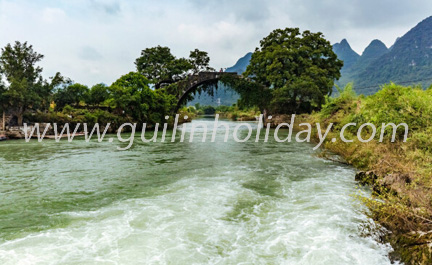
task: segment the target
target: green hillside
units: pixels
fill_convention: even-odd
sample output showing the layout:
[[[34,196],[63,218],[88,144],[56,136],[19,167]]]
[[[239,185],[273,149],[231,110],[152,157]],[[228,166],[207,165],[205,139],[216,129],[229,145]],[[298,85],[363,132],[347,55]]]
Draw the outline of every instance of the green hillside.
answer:
[[[388,50],[380,40],[374,40],[365,50],[360,58],[348,69],[343,69],[341,78],[337,84],[343,86],[349,82],[354,82],[354,88],[358,93],[365,94],[372,94],[376,92],[382,84],[393,82],[406,85],[414,85],[419,84],[424,87],[429,87],[432,82],[432,16],[421,22],[407,33],[396,41],[396,43]],[[343,61],[346,57],[347,51],[336,48],[335,52]],[[349,66],[353,58],[348,58]],[[341,45],[335,44],[335,48]]]

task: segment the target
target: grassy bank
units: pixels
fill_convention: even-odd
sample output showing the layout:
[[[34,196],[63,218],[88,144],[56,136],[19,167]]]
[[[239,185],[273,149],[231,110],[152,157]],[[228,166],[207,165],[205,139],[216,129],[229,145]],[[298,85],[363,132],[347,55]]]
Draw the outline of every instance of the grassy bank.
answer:
[[[227,107],[225,106],[221,106],[217,109],[216,113],[220,115],[220,117],[222,117],[230,119],[234,121],[256,121],[257,117],[261,114],[259,110],[255,108],[248,108],[242,109],[236,106]]]
[[[315,124],[319,122],[324,129],[333,122],[333,128],[324,144],[325,148],[341,156],[350,164],[362,171],[357,177],[360,183],[371,185],[374,195],[372,199],[362,198],[370,210],[370,214],[373,219],[391,232],[386,236],[386,240],[391,243],[395,250],[394,257],[401,260],[407,264],[432,264],[432,139],[432,89],[424,90],[419,87],[405,87],[392,84],[384,86],[377,94],[366,97],[362,96],[357,96],[349,84],[336,98],[328,98],[321,111],[310,115],[301,116],[302,121]],[[364,123],[372,123],[376,126],[377,135],[372,141],[365,143],[359,141],[357,135],[359,126]],[[404,128],[399,128],[396,133],[396,142],[389,141],[393,130],[390,126],[385,129],[386,136],[381,143],[378,136],[384,124],[393,123],[397,124],[406,123],[409,127],[409,135],[404,143]],[[345,129],[345,137],[355,141],[347,143],[340,140],[340,132],[343,126],[349,123],[357,123]],[[373,133],[372,129],[366,127],[361,133],[362,139],[368,139]],[[331,138],[337,138],[337,142],[332,142]]]
[[[202,106],[199,104],[194,105],[196,106],[191,106],[185,109],[188,111],[194,113],[198,115],[210,115],[219,114],[219,117],[222,118],[230,119],[234,121],[255,121],[260,114],[259,108],[240,108],[236,105],[230,106],[219,106],[215,107],[211,106]]]

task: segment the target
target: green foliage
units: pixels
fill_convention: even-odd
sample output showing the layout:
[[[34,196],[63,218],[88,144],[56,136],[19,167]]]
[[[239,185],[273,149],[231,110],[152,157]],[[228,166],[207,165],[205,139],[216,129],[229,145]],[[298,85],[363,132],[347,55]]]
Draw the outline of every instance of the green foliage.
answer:
[[[190,63],[193,67],[193,72],[196,73],[204,71],[214,71],[215,69],[209,66],[210,60],[210,59],[207,52],[198,50],[199,49],[195,49],[195,50],[190,52],[189,61]]]
[[[195,107],[191,106],[187,107],[186,106],[186,110],[191,113],[196,114],[197,114],[197,109]]]
[[[7,109],[8,103],[9,103],[5,93],[6,91],[6,85],[0,79],[0,111],[6,111]]]
[[[206,105],[202,106],[198,103],[194,106],[196,107],[188,107],[188,109],[192,109],[195,111],[191,111],[199,115],[211,115],[215,114],[217,109],[219,109],[220,108],[216,108],[210,105]]]
[[[415,146],[426,154],[427,156],[432,157],[432,127],[428,127],[423,130],[412,133],[412,134],[409,140],[410,143]]]
[[[44,84],[41,76],[42,68],[36,65],[44,56],[34,51],[32,45],[28,45],[27,42],[21,43],[17,41],[14,45],[8,44],[3,48],[1,49],[0,64],[0,79],[5,78],[9,84],[6,90],[2,94],[2,101],[3,105],[7,105],[12,108],[18,117],[18,123],[22,124],[23,113],[26,109],[39,107],[43,104],[37,104],[44,101],[46,102],[50,92]]]
[[[148,48],[141,52],[141,57],[137,58],[135,63],[137,68],[137,71],[145,76],[148,80],[159,80],[168,79],[172,77],[171,70],[171,65],[175,58],[171,53],[170,49],[167,47],[156,46],[158,47]]]
[[[234,110],[235,107],[233,106],[225,106],[224,105],[216,107],[216,112],[228,112]]]
[[[309,31],[300,32],[298,28],[275,29],[270,35],[266,37],[260,42],[260,47],[253,53],[248,67],[244,75],[248,76],[254,81],[264,86],[272,89],[272,95],[271,106],[274,111],[280,113],[294,113],[301,110],[304,102],[308,102],[311,110],[313,105],[319,107],[324,101],[325,96],[330,94],[333,86],[334,80],[340,78],[340,70],[343,64],[337,57],[333,51],[329,41],[324,38],[322,33],[312,33]]]
[[[269,103],[272,98],[272,91],[268,88],[259,83],[250,80],[245,78],[239,78],[226,75],[221,78],[221,82],[228,86],[231,86],[241,97],[238,102],[238,106],[245,108],[258,107],[262,111],[268,107]]]
[[[0,57],[0,69],[1,73],[5,75],[6,78],[9,83],[25,79],[27,82],[32,83],[36,82],[40,79],[40,75],[42,71],[42,68],[36,65],[44,56],[34,51],[32,45],[28,45],[26,41],[23,43],[16,41],[14,45],[8,44],[2,49],[2,53]]]
[[[117,128],[123,123],[133,121],[125,117],[120,115],[116,115],[105,110],[97,109],[93,110],[83,109],[76,109],[66,104],[62,111],[54,111],[42,112],[28,113],[25,118],[30,122],[41,122],[63,124],[69,123],[73,127],[78,123],[87,123],[90,127],[97,123],[102,124],[106,124],[110,123],[112,128]]]
[[[378,129],[380,129],[382,123],[393,123],[397,124],[404,123],[408,125],[411,132],[422,131],[431,126],[432,120],[432,95],[419,87],[407,87],[401,86],[391,83],[382,87],[382,89],[375,94],[366,98],[358,116],[362,120],[376,124]],[[399,131],[399,136],[403,135],[403,130]]]
[[[226,106],[220,106],[216,108],[216,113],[220,114],[222,118],[223,117],[228,118],[235,121],[255,121],[257,116],[261,114],[260,110],[256,107],[248,108],[240,108],[239,106],[235,105],[230,107]]]
[[[377,130],[377,135],[381,135],[382,124],[394,123],[396,125],[406,123],[409,129],[408,141],[405,145],[405,153],[410,155],[416,161],[430,165],[432,149],[432,104],[432,94],[430,90],[424,90],[419,87],[410,87],[400,86],[392,83],[383,86],[376,94],[367,97],[361,96],[356,96],[350,84],[345,87],[343,91],[339,90],[339,96],[334,98],[327,98],[327,101],[320,112],[313,116],[321,123],[334,123],[333,129],[337,132],[347,123],[356,123],[358,126],[350,126],[346,131],[346,138],[353,139],[360,125],[366,123],[370,123],[374,124]],[[372,150],[363,147],[353,152],[356,156],[351,157],[351,161],[358,167],[367,168],[372,163],[374,155]],[[400,141],[404,139],[405,131],[404,127],[399,127],[396,133],[396,140]],[[384,135],[393,135],[393,126],[387,126]],[[363,138],[368,138],[371,132],[364,130],[365,134]],[[345,150],[339,150],[342,153],[348,150],[344,146]]]
[[[102,83],[92,86],[88,93],[86,100],[87,104],[96,106],[100,105],[104,102],[109,98],[109,91],[108,87],[105,84]]]
[[[369,122],[376,126],[377,132],[381,132],[382,124],[386,124],[393,123],[397,125],[402,123],[406,123],[412,136],[420,142],[425,142],[424,135],[426,129],[432,126],[432,93],[428,90],[424,90],[419,87],[408,87],[397,85],[392,83],[383,86],[376,94],[365,97],[358,97],[352,88],[352,84],[348,84],[343,90],[339,90],[339,96],[334,98],[332,97],[327,97],[326,102],[319,114],[322,118],[331,120],[337,123],[336,128],[341,127],[348,123],[354,123],[361,124]],[[397,137],[403,137],[406,131],[401,128],[397,132]],[[390,126],[386,126],[385,132],[391,134],[394,129]],[[349,127],[348,131],[352,130],[355,131],[355,127]],[[420,133],[420,135],[415,134]]]
[[[22,124],[24,113],[30,120],[35,121],[35,117],[40,118],[42,122],[52,117],[52,122],[58,121],[79,122],[88,121],[86,122],[106,121],[110,118],[117,120],[121,119],[135,122],[152,124],[166,121],[165,116],[169,116],[176,105],[179,87],[176,81],[183,79],[189,74],[202,71],[215,70],[209,66],[210,60],[207,53],[196,49],[190,53],[190,58],[175,58],[171,53],[169,48],[160,46],[142,51],[142,56],[136,60],[137,68],[141,73],[132,72],[121,77],[109,87],[103,84],[96,84],[90,89],[84,85],[76,83],[58,73],[48,81],[41,78],[42,69],[36,65],[44,57],[33,50],[32,46],[25,43],[17,42],[13,45],[9,44],[1,50],[0,63],[0,110],[5,110],[18,117],[18,122]],[[150,82],[157,83],[165,79],[175,84],[152,91],[149,86]],[[205,84],[199,88],[201,92],[209,87],[213,88],[213,84]],[[49,110],[52,102],[55,106],[55,111]],[[187,109],[186,113],[191,113],[192,109]],[[7,85],[1,81],[7,80]]]
[[[168,115],[174,103],[175,97],[167,94],[160,90],[151,90],[148,85],[149,81],[141,74],[134,72],[128,74],[121,77],[110,86],[110,97],[107,102],[111,108],[115,109],[118,115],[127,115],[131,117],[136,121],[140,123],[148,122],[149,123],[162,122],[165,115]]]
[[[221,118],[226,118],[234,120],[248,121],[252,120],[255,121],[257,116],[261,114],[260,110],[256,107],[248,108],[241,108],[236,105],[230,106],[226,106],[222,105],[215,108],[212,106],[200,106],[199,104],[195,107],[188,107],[191,108],[196,109],[196,114],[199,115],[204,115],[204,114],[208,115],[219,114]]]
[[[209,115],[215,114],[216,113],[216,109],[214,107],[210,106],[206,106],[201,109],[204,111],[204,114]]]
[[[79,106],[81,102],[86,101],[89,91],[88,87],[84,85],[76,83],[75,83],[59,89],[57,91],[54,95],[54,100],[56,104],[56,110],[62,110],[66,105],[70,105]]]
[[[347,109],[353,102],[357,100],[358,97],[353,89],[353,87],[352,83],[348,83],[342,90],[338,86],[337,88],[339,95],[338,97],[334,97],[326,96],[325,100],[325,104],[323,105],[321,110],[320,113],[324,118],[326,118],[334,114],[338,111],[342,109]]]
[[[393,245],[403,251],[402,258],[408,264],[430,264],[430,248],[426,246],[430,240],[428,232],[432,229],[432,196],[430,190],[432,186],[432,128],[431,124],[432,114],[432,92],[428,90],[423,90],[419,87],[404,87],[392,83],[383,86],[376,94],[366,97],[362,96],[356,97],[350,85],[346,87],[337,98],[328,98],[321,112],[309,116],[308,122],[319,122],[327,125],[331,122],[335,124],[327,139],[339,136],[341,126],[353,122],[358,125],[369,122],[377,126],[377,135],[381,134],[382,123],[407,124],[409,128],[409,137],[406,143],[401,142],[405,131],[401,129],[397,131],[396,142],[385,141],[380,143],[377,136],[370,143],[362,143],[352,135],[357,133],[357,128],[345,131],[346,138],[355,140],[350,143],[327,140],[324,145],[333,152],[342,156],[349,163],[358,168],[366,171],[365,175],[374,176],[370,179],[359,178],[372,186],[374,198],[362,198],[368,207],[371,217],[392,232],[389,236],[393,241]],[[364,139],[369,138],[370,132],[364,130]],[[406,241],[407,237],[411,240]]]
[[[170,48],[166,47],[158,46],[157,47],[147,48],[141,51],[141,55],[135,62],[138,72],[145,76],[150,82],[159,86],[160,83],[171,83],[185,78],[188,73],[197,73],[203,71],[215,70],[209,66],[210,59],[208,56],[207,52],[196,49],[190,52],[190,59],[182,58],[176,58],[171,52]]]

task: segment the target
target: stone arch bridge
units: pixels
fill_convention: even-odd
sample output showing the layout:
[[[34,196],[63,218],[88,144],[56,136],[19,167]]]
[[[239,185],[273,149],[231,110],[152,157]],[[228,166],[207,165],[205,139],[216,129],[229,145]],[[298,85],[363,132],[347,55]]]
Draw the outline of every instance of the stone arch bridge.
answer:
[[[211,84],[220,80],[222,76],[237,76],[237,73],[233,72],[200,72],[189,76],[185,79],[178,82],[179,87],[177,97],[178,100],[175,109],[173,110],[175,114],[181,106],[185,100],[191,93],[195,92],[200,85]]]

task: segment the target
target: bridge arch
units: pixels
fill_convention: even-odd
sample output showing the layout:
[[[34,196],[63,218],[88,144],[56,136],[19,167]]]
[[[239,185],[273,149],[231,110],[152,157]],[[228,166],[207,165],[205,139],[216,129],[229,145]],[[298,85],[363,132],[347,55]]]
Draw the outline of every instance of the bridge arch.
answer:
[[[216,82],[220,80],[222,76],[237,76],[237,73],[233,72],[200,72],[193,75],[188,76],[185,80],[180,81],[178,84],[178,90],[179,92],[177,96],[178,101],[175,108],[172,112],[176,113],[183,103],[186,98],[192,93],[196,91],[199,86],[206,84],[211,84]]]

